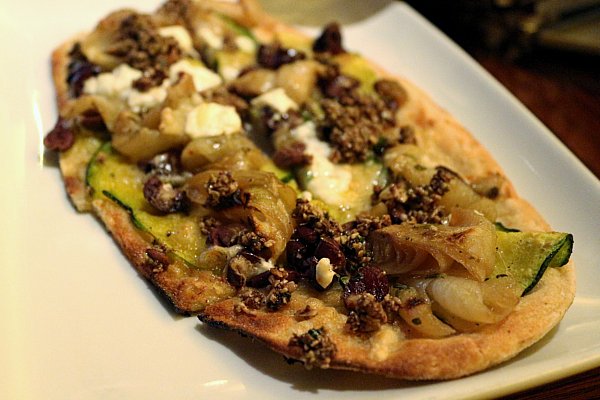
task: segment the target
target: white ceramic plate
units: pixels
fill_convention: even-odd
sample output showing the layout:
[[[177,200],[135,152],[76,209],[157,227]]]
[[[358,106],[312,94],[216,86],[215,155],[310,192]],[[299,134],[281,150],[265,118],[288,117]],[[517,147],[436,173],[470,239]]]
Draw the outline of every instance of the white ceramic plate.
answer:
[[[0,399],[146,399],[251,398],[272,399],[343,398],[459,398],[496,396],[536,385],[600,365],[600,276],[597,272],[600,241],[594,220],[600,213],[600,183],[537,120],[463,52],[404,4],[377,2],[378,12],[347,27],[345,34],[347,46],[379,61],[382,65],[415,81],[468,127],[498,159],[523,195],[535,204],[556,229],[574,233],[578,281],[577,298],[561,324],[542,341],[512,361],[484,373],[451,382],[413,384],[359,374],[331,371],[305,371],[302,367],[286,365],[280,356],[233,334],[203,327],[195,318],[179,318],[134,271],[101,226],[91,216],[77,214],[66,199],[57,168],[44,164],[42,138],[54,123],[56,114],[49,70],[49,53],[57,44],[77,32],[91,28],[104,13],[127,4],[118,1],[90,2],[59,0],[52,2],[2,2],[0,17],[0,108],[1,148],[0,313]],[[129,0],[129,4],[150,11],[156,3],[144,4]]]

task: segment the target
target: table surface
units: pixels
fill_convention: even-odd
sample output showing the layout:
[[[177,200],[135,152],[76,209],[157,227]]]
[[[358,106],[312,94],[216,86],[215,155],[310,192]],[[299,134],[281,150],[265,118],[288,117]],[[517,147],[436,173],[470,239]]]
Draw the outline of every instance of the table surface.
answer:
[[[518,62],[505,60],[500,56],[480,51],[470,51],[476,60],[507,88],[547,126],[596,176],[600,178],[600,59],[575,54],[540,52]],[[505,397],[504,399],[589,399],[600,398],[600,367],[589,371]]]

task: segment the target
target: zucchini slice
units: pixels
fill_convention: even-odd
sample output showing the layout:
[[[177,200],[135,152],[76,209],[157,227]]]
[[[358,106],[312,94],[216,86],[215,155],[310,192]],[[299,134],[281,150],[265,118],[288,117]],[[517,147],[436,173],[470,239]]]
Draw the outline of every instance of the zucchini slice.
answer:
[[[548,267],[560,267],[568,263],[573,247],[573,238],[572,234],[557,232],[523,232],[511,230],[502,231],[497,230],[497,241],[496,262],[494,275],[506,274],[512,276],[522,286],[524,295],[531,291],[541,278]]]
[[[86,183],[92,190],[93,199],[107,198],[115,203],[128,212],[134,225],[139,229],[149,234],[159,244],[163,246],[171,253],[191,265],[197,266],[199,257],[206,246],[206,237],[200,231],[199,227],[194,218],[183,213],[163,214],[156,211],[144,198],[143,189],[145,174],[136,166],[129,163],[120,155],[113,151],[110,143],[106,143],[99,150],[89,163],[86,178]]]

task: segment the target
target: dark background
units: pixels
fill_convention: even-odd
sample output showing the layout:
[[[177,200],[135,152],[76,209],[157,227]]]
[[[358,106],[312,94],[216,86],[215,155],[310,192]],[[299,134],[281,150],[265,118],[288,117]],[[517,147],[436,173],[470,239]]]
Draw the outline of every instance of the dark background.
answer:
[[[441,29],[468,52],[542,121],[596,176],[600,178],[600,2],[587,0],[588,5],[581,10],[574,10],[550,17],[540,16],[535,4],[545,0],[406,0],[409,4]],[[571,18],[579,17],[584,14],[596,16],[591,29],[596,30],[597,47],[582,49],[575,46],[550,46],[542,42],[543,31]],[[574,5],[576,0],[563,0]]]

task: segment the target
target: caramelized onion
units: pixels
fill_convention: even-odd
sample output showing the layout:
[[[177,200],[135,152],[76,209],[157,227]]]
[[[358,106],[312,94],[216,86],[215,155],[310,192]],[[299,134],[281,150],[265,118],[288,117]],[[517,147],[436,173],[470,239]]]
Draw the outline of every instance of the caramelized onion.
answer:
[[[439,272],[444,272],[457,265],[464,268],[478,281],[482,281],[491,274],[495,260],[495,252],[496,236],[494,226],[482,216],[472,211],[456,209],[452,213],[452,217],[449,225],[421,225],[409,224],[393,225],[373,232],[368,239],[372,249],[375,263],[391,275],[403,274],[409,272],[416,272],[422,274],[429,274]]]
[[[416,289],[408,287],[396,291],[396,296],[401,302],[401,306],[398,310],[399,316],[413,329],[426,337],[435,338],[445,337],[455,333],[454,329],[440,320],[433,314],[430,302],[426,297],[420,296]]]
[[[216,217],[225,221],[248,224],[251,229],[268,239],[272,240],[272,259],[276,259],[284,250],[286,245],[290,238],[293,230],[293,222],[291,214],[295,206],[296,193],[292,188],[284,184],[271,173],[253,170],[238,170],[231,172],[233,178],[238,184],[241,191],[249,195],[249,203],[214,211]],[[219,172],[214,170],[208,170],[195,175],[186,184],[184,189],[189,199],[201,208],[205,207],[208,197],[206,186],[209,178]]]
[[[431,299],[436,302],[439,306],[450,314],[467,321],[489,324],[502,320],[515,307],[519,300],[519,295],[515,289],[516,285],[510,277],[494,278],[484,282],[478,282],[471,279],[449,276],[441,278],[432,279],[427,286],[427,292]]]

